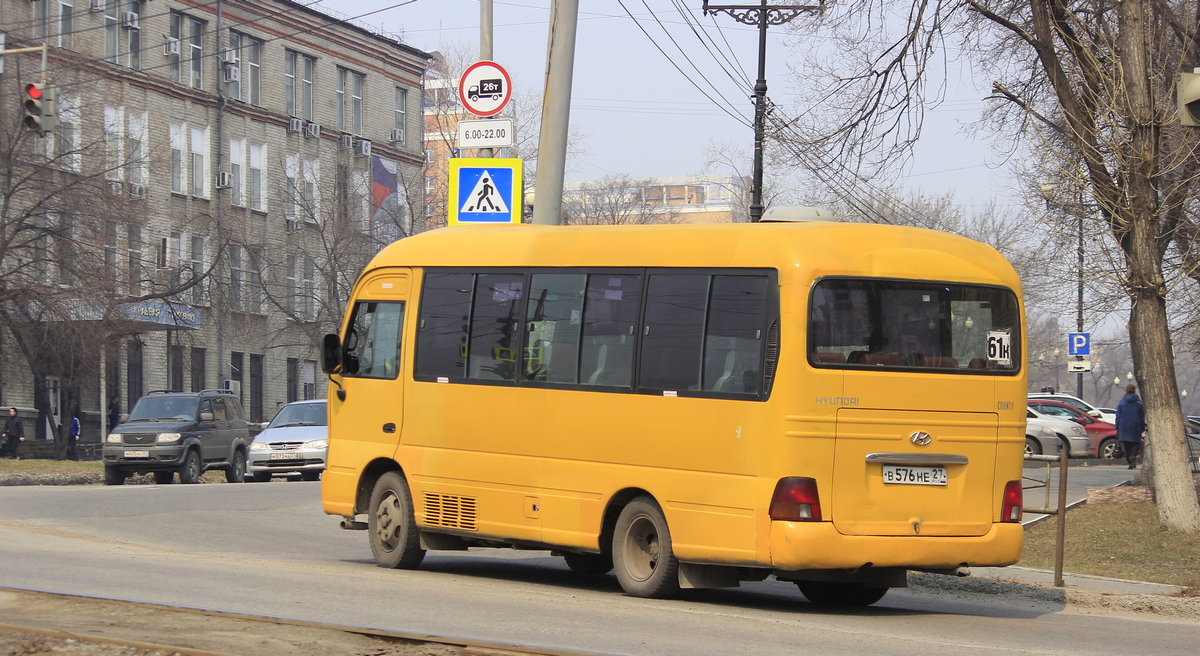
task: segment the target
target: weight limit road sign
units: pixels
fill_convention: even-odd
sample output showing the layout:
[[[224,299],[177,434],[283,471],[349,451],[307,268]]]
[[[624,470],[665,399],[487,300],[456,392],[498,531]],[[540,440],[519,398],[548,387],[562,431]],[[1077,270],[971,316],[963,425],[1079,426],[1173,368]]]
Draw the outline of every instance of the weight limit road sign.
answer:
[[[511,98],[512,92],[511,78],[505,69],[497,63],[489,61],[479,61],[468,67],[461,77],[459,83],[459,98],[465,108],[473,114],[483,117],[492,116],[499,113],[507,104]]]
[[[458,158],[450,160],[448,225],[475,223],[520,223],[522,215],[521,199],[522,189],[522,161],[518,158]]]

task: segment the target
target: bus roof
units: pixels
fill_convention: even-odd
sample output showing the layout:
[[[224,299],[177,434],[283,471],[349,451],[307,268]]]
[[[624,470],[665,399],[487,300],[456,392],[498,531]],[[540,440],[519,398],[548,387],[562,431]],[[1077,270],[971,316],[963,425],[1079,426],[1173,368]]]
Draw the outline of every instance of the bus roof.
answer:
[[[385,266],[442,267],[711,267],[772,268],[814,278],[833,275],[942,280],[1005,285],[1020,293],[1018,276],[1005,258],[989,245],[953,234],[914,227],[857,223],[816,222],[806,223],[602,226],[472,225],[437,229],[392,243],[375,257],[368,269]]]

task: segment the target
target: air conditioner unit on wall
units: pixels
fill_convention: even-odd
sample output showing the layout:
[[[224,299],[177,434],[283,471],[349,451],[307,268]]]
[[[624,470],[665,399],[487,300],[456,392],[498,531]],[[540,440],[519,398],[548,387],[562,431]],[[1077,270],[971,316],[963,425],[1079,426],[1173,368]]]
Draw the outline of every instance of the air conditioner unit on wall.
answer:
[[[127,29],[135,30],[140,28],[140,17],[138,13],[126,11],[122,15],[122,25]]]
[[[309,122],[305,127],[305,132],[306,136],[311,137],[320,138],[322,131],[322,127],[319,123]]]
[[[391,130],[389,140],[392,142],[404,142],[404,130],[399,128]]]
[[[354,149],[356,155],[361,156],[370,156],[372,151],[372,142],[367,139],[356,139]]]
[[[108,181],[107,188],[109,195],[114,196],[119,196],[123,193],[124,189],[124,184],[119,181]]]
[[[238,62],[226,62],[223,64],[224,78],[224,82],[240,82],[240,75],[241,69]]]
[[[216,187],[219,189],[228,188],[232,186],[232,175],[228,172],[219,172],[216,177]]]
[[[302,228],[302,224],[300,221],[293,219],[285,219],[285,230],[288,232],[294,232],[298,231]]]
[[[130,184],[130,196],[132,199],[143,200],[146,198],[146,188],[144,185],[136,184]]]
[[[344,149],[352,149],[354,146],[354,139],[353,135],[349,134],[341,134],[339,141],[339,146]]]
[[[99,11],[104,9],[105,7],[106,0],[90,0],[90,10],[95,11]]]
[[[288,132],[297,133],[303,131],[304,127],[304,123],[302,119],[298,118],[290,118],[288,125]]]
[[[165,40],[164,45],[164,56],[179,56],[181,51],[180,40],[176,38],[167,36]]]

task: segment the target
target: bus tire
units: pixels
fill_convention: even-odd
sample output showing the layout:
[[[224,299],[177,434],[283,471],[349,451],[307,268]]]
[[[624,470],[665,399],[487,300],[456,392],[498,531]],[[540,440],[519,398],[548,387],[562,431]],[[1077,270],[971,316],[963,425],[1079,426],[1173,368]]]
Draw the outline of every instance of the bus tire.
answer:
[[[889,590],[885,587],[869,587],[861,583],[838,583],[819,581],[797,581],[796,583],[802,594],[813,604],[841,606],[869,606],[879,601]]]
[[[659,506],[652,498],[642,496],[634,499],[622,511],[616,523],[613,539],[612,554],[614,567],[619,582],[624,591],[631,596],[649,598],[670,598],[679,592],[678,570],[679,564],[673,553],[671,539],[666,520]]]
[[[611,556],[603,554],[592,554],[564,553],[563,557],[569,569],[578,574],[598,576],[606,574],[613,570],[614,564]]]
[[[406,569],[415,569],[422,561],[426,553],[420,546],[420,532],[416,525],[412,499],[404,477],[398,471],[384,473],[377,482],[372,492],[368,515],[368,535],[372,553],[380,567]]]

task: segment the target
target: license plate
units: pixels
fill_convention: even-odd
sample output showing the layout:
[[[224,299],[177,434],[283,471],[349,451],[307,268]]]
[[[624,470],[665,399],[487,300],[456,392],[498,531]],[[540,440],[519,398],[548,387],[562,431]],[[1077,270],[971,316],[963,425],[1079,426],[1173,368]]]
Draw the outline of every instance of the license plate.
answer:
[[[937,466],[913,466],[883,465],[882,470],[884,484],[926,485],[937,486],[946,486],[948,482],[947,471],[945,467]]]
[[[149,458],[149,451],[145,450],[126,450],[124,453],[124,457],[129,458]]]
[[[274,453],[270,454],[270,460],[297,460],[302,459],[300,455],[296,453]]]

